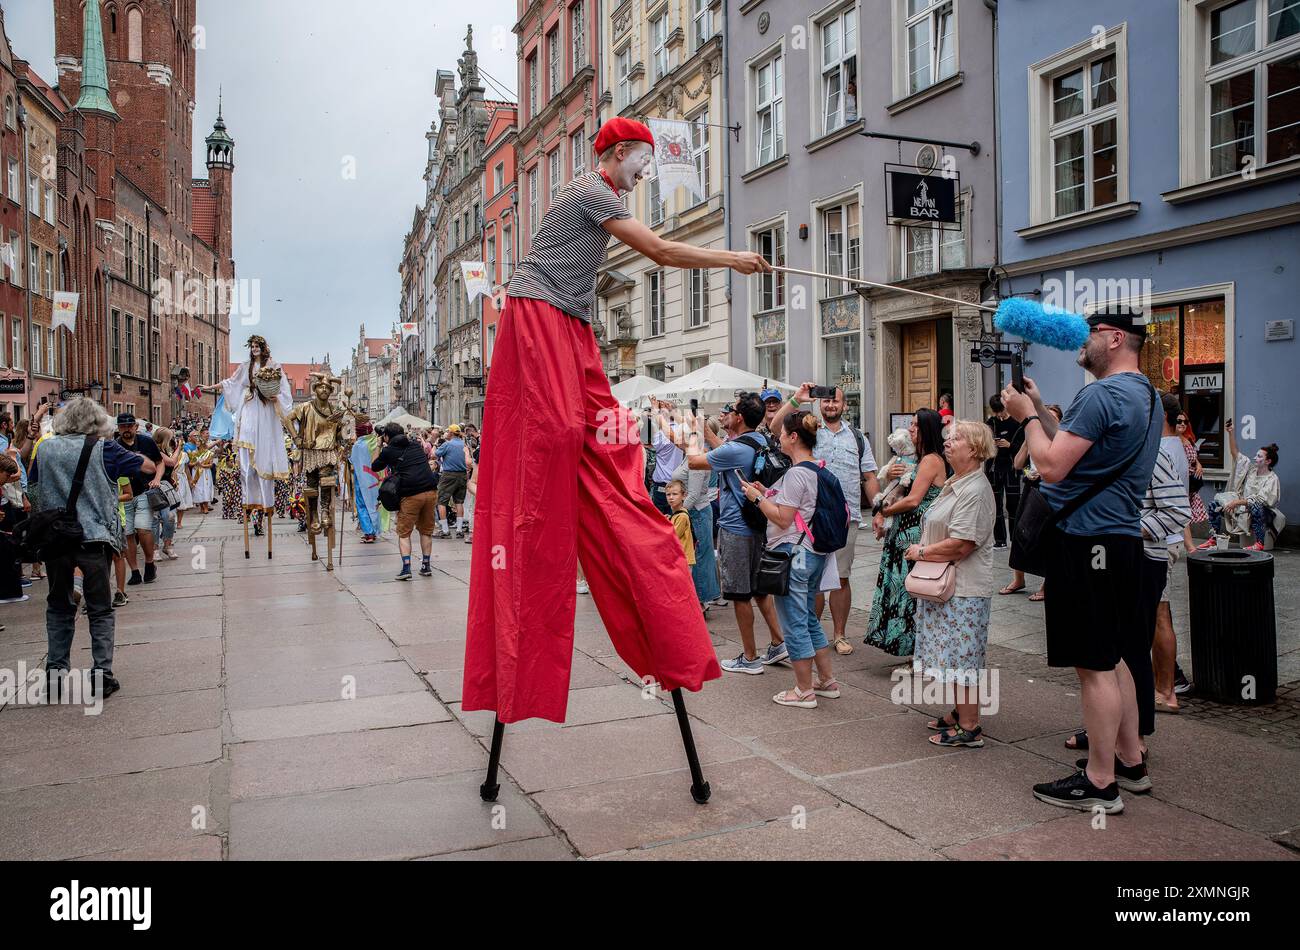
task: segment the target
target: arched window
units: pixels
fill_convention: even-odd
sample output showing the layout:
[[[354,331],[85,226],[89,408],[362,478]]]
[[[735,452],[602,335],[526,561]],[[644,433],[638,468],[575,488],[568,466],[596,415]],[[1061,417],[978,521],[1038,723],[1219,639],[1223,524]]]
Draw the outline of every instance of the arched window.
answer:
[[[138,7],[132,7],[127,12],[128,54],[128,60],[135,62],[143,62],[142,35],[142,13]]]

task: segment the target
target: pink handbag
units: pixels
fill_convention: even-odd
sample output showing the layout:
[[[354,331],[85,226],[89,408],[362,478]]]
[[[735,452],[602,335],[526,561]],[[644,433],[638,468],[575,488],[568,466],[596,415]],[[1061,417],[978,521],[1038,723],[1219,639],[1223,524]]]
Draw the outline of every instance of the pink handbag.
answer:
[[[949,562],[916,561],[905,579],[905,590],[915,598],[942,604],[951,599],[955,592],[956,573],[954,564]]]

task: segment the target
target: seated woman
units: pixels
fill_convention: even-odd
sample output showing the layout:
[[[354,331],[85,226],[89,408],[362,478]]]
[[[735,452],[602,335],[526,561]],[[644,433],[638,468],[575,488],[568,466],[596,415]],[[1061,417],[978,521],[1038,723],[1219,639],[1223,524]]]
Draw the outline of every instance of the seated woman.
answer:
[[[940,682],[955,695],[952,712],[929,723],[931,743],[942,746],[979,748],[984,744],[979,716],[979,679],[984,668],[994,586],[992,549],[996,508],[992,487],[983,470],[983,464],[997,453],[989,426],[975,421],[956,420],[949,428],[943,455],[953,471],[924,517],[920,541],[906,549],[905,558],[910,562],[926,561],[951,562],[955,571],[955,593],[944,603],[917,598],[917,628],[913,672]]]
[[[1280,499],[1280,482],[1274,470],[1278,462],[1278,446],[1274,443],[1259,449],[1251,461],[1238,451],[1232,421],[1228,420],[1225,426],[1229,442],[1229,454],[1236,462],[1233,476],[1228,485],[1228,490],[1215,496],[1209,507],[1211,533],[1207,541],[1198,547],[1202,550],[1216,547],[1218,537],[1245,533],[1248,526],[1255,539],[1255,544],[1246,546],[1246,550],[1263,551],[1269,528],[1275,523],[1275,509]]]

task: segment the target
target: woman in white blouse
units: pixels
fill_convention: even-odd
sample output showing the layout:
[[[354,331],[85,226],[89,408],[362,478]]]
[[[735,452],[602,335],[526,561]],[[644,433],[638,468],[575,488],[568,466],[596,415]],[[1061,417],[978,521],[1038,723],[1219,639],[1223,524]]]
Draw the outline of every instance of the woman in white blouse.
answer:
[[[917,598],[917,631],[913,665],[914,672],[943,683],[954,695],[954,710],[927,725],[936,732],[929,740],[939,746],[982,747],[983,741],[979,715],[979,683],[984,666],[994,584],[992,548],[996,500],[982,464],[996,453],[990,429],[981,422],[960,420],[950,424],[943,454],[954,471],[925,515],[920,542],[907,549],[906,560],[952,562],[955,572],[955,594],[944,603]]]

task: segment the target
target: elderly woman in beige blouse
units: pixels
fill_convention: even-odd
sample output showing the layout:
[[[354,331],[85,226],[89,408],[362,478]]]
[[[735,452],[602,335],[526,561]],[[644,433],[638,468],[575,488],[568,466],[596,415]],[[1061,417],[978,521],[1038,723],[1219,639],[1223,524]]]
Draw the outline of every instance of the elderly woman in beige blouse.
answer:
[[[996,452],[989,428],[981,422],[960,420],[948,427],[943,454],[954,471],[925,515],[919,544],[911,545],[905,555],[907,561],[945,561],[955,564],[955,594],[944,603],[918,599],[917,630],[913,664],[914,672],[943,683],[954,694],[954,710],[927,725],[937,733],[929,738],[937,746],[982,747],[983,741],[979,715],[979,679],[984,667],[992,598],[995,588],[992,548],[996,500],[982,464]]]

